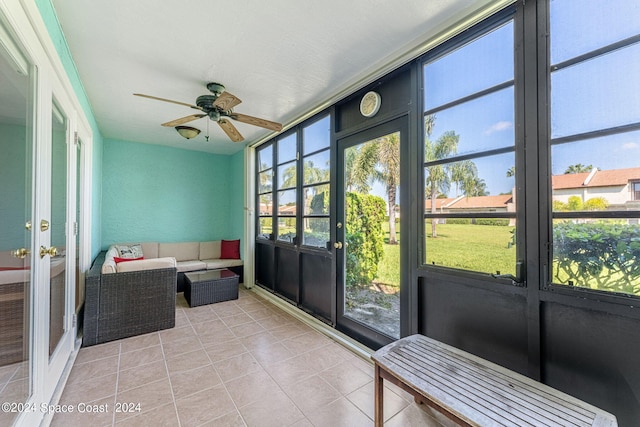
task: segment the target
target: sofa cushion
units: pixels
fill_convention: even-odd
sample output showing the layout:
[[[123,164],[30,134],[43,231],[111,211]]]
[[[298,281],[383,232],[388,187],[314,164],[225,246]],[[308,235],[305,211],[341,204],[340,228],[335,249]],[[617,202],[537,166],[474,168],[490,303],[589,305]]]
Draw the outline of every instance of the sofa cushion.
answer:
[[[221,252],[220,259],[240,259],[240,240],[221,240]]]
[[[111,246],[107,252],[106,251],[105,260],[101,268],[101,273],[104,274],[116,273],[116,264],[114,258],[119,255],[115,246]]]
[[[221,240],[215,241],[200,242],[200,250],[198,259],[202,260],[205,259],[219,259],[221,254]]]
[[[243,260],[239,259],[211,259],[207,260],[203,260],[206,265],[206,269],[210,270],[213,269],[218,269],[230,267],[235,266],[243,266]]]
[[[198,260],[191,260],[187,261],[177,261],[177,272],[185,272],[202,270],[206,269],[206,263]]]
[[[123,272],[137,271],[158,269],[167,268],[176,268],[176,262],[175,258],[171,257],[165,257],[163,258],[159,258],[136,260],[128,262],[124,262],[117,264],[116,269],[118,273]]]
[[[143,252],[143,256],[148,259],[149,258],[157,258],[159,257],[158,250],[158,245],[160,245],[156,242],[143,242],[141,244]]]
[[[159,243],[159,257],[169,257],[167,256],[175,257],[177,261],[199,260],[199,256],[200,242],[180,242],[178,243]]]
[[[142,246],[138,243],[139,244],[123,245],[114,245],[118,253],[118,258],[139,258],[143,257],[143,253]]]

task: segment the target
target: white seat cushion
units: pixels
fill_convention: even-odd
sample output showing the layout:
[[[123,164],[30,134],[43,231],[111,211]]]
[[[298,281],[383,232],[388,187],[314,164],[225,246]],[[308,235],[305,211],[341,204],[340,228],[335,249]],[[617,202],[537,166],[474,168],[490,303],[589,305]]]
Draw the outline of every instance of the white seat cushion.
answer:
[[[185,272],[202,270],[206,269],[206,263],[198,260],[193,260],[189,261],[177,261],[177,272]]]

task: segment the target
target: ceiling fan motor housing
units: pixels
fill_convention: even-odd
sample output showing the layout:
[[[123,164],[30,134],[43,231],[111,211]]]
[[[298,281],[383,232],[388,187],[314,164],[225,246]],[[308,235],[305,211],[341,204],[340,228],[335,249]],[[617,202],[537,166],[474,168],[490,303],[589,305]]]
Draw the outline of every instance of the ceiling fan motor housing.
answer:
[[[207,112],[210,110],[216,110],[216,106],[215,108],[213,104],[218,97],[217,95],[203,95],[198,97],[196,101],[196,105],[202,109]]]
[[[207,84],[207,89],[211,92],[217,96],[218,96],[223,92],[225,91],[225,86],[219,83],[212,82]]]

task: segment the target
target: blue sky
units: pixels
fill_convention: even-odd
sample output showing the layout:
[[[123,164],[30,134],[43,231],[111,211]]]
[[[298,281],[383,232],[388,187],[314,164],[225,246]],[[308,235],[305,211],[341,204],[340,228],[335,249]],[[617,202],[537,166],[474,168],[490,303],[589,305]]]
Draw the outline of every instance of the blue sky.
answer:
[[[553,138],[617,126],[640,121],[640,44],[629,47],[552,73],[551,112]],[[513,23],[501,27],[478,40],[432,62],[425,67],[425,111],[473,93],[513,79]],[[551,5],[551,52],[552,64],[558,63],[606,45],[640,33],[640,3],[636,0],[618,0],[604,3],[599,0],[580,1],[554,0]],[[482,152],[489,149],[513,146],[514,138],[513,88],[509,88],[437,113],[435,128],[431,139],[436,140],[444,131],[453,130],[460,136],[458,154]],[[606,169],[640,167],[640,131],[555,146],[552,150],[552,174],[562,174],[569,165],[579,163]],[[484,179],[491,195],[507,192],[514,186],[514,179],[506,177],[506,171],[515,163],[513,153],[475,160],[480,177]]]

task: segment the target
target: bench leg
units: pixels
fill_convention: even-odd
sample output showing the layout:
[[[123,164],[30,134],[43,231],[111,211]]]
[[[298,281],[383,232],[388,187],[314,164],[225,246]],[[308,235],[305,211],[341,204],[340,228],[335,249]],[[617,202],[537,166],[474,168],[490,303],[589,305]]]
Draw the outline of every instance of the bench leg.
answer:
[[[383,406],[383,379],[380,374],[380,368],[376,363],[375,367],[374,390],[374,399],[375,403],[374,414],[374,423],[375,427],[382,427],[384,423]]]

